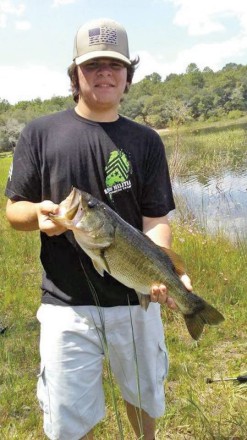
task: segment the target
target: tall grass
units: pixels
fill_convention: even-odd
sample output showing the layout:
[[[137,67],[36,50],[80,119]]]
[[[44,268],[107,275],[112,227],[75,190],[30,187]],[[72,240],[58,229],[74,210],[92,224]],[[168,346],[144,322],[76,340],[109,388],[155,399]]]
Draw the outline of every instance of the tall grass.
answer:
[[[206,383],[206,378],[223,378],[227,376],[236,376],[246,371],[246,323],[247,319],[246,242],[232,244],[225,238],[219,235],[213,238],[197,230],[192,223],[183,225],[173,222],[174,249],[182,255],[187,265],[187,271],[192,279],[195,291],[217,307],[225,315],[225,321],[222,325],[205,329],[202,339],[197,344],[191,340],[180,315],[163,308],[162,313],[170,357],[170,371],[166,386],[166,394],[167,406],[166,413],[157,423],[157,440],[247,440],[247,385],[238,386],[231,382]],[[0,209],[1,219],[0,242],[0,324],[8,327],[5,333],[0,336],[0,424],[1,440],[45,440],[42,428],[42,416],[36,400],[36,377],[39,367],[38,339],[39,330],[35,315],[40,302],[40,288],[39,238],[38,233],[23,233],[10,230],[4,215],[6,199],[2,196],[10,162],[10,158],[0,158]],[[104,387],[106,396],[107,416],[95,429],[95,440],[113,440],[122,438],[129,440],[134,438],[126,417],[124,405],[117,387],[105,367],[104,376]],[[116,418],[116,406],[121,420],[121,435]],[[114,386],[115,405],[112,401],[112,390]]]
[[[197,124],[177,130],[170,130],[163,132],[161,130],[161,135],[165,143],[169,159],[170,170],[172,178],[180,176],[191,174],[200,176],[204,180],[211,175],[217,175],[227,169],[236,171],[240,164],[246,162],[247,130],[247,122],[243,124],[233,124],[226,127],[219,125],[210,127],[204,124]],[[245,155],[245,160],[238,160]]]

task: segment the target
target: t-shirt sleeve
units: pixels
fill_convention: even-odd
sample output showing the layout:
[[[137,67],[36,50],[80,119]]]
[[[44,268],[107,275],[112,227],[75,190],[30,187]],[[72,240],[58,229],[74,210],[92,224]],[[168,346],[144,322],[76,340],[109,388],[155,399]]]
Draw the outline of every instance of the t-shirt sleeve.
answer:
[[[142,215],[149,217],[158,217],[166,215],[175,208],[168,166],[164,145],[158,134],[154,133],[150,142],[149,145],[148,157],[146,161],[146,173],[142,196]]]
[[[15,151],[12,163],[9,172],[5,193],[6,196],[12,200],[18,201],[21,200],[25,200],[33,202],[39,202],[41,199],[41,182],[40,175],[39,156],[37,153],[37,146],[31,141],[32,137],[28,125],[20,135]]]

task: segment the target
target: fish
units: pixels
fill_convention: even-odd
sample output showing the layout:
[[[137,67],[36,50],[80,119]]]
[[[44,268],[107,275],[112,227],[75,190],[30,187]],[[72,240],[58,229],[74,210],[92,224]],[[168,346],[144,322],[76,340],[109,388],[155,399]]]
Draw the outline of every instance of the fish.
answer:
[[[107,204],[88,193],[73,187],[67,198],[60,203],[55,214],[50,213],[49,217],[52,221],[65,227],[73,232],[76,241],[81,248],[90,258],[96,271],[102,276],[106,272],[124,285],[135,290],[138,296],[140,304],[146,311],[151,300],[150,293],[153,285],[164,284],[168,289],[169,294],[174,300],[185,321],[189,333],[194,340],[199,340],[205,324],[216,325],[224,321],[223,315],[215,308],[195,293],[187,290],[178,275],[184,272],[180,257],[172,251],[161,247],[156,244],[141,231],[137,229],[127,222]]]

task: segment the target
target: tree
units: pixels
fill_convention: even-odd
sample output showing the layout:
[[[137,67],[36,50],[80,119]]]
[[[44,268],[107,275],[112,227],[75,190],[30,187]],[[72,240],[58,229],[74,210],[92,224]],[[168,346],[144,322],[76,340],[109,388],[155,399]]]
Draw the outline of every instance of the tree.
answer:
[[[150,75],[145,76],[145,80],[146,79],[150,81],[155,84],[160,83],[162,78],[161,77],[158,73],[155,72]]]
[[[9,110],[11,106],[9,102],[8,101],[4,99],[0,99],[0,114],[1,114]]]
[[[214,73],[214,72],[210,67],[206,66],[205,68],[204,66],[203,73]]]
[[[187,76],[187,78],[190,84],[194,87],[199,88],[203,88],[205,82],[203,74],[199,69],[195,63],[190,63],[187,68],[186,70]]]
[[[228,63],[223,67],[222,71],[231,70],[237,70],[239,66],[242,66],[235,63]]]
[[[15,147],[20,134],[20,133],[24,127],[25,124],[19,122],[18,120],[14,119],[8,119],[5,123],[1,128],[2,137],[1,150],[4,151],[9,151],[14,150]]]
[[[177,78],[178,78],[179,75],[174,73],[170,73],[172,74],[167,75],[165,79],[165,81],[168,81],[173,80]]]
[[[246,108],[246,101],[244,96],[243,89],[241,86],[237,86],[239,87],[235,87],[232,92],[230,98],[225,105],[225,107],[227,111],[238,110],[245,110]]]
[[[186,104],[185,105],[182,101],[175,99],[173,99],[168,103],[169,107],[169,117],[170,121],[169,125],[173,126],[173,127],[177,128],[182,125],[187,121],[191,119],[191,115],[190,110]]]
[[[196,64],[195,63],[191,63],[187,66],[186,71],[187,74],[198,72],[200,71]]]
[[[156,128],[162,128],[166,126],[169,120],[169,118],[167,110],[166,100],[162,96],[158,95],[154,95],[150,97],[147,97],[144,103],[142,114],[143,120],[146,124]]]
[[[120,109],[120,113],[123,114],[129,118],[135,120],[139,115],[143,114],[143,110],[144,104],[146,98],[145,96],[143,97],[138,98],[140,99],[136,99],[130,98],[129,100],[126,96],[125,98],[121,104]]]

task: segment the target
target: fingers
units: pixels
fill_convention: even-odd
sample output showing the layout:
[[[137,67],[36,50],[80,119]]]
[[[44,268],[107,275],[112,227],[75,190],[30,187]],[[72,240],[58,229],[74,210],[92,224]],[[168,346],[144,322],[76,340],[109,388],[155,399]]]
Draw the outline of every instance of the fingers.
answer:
[[[46,200],[36,205],[38,206],[37,207],[37,213],[39,228],[42,232],[46,233],[49,236],[59,235],[65,232],[66,228],[63,226],[56,224],[49,218],[48,214],[53,213],[51,214],[56,214],[58,209],[58,205],[57,205],[52,202],[48,200]]]
[[[166,286],[162,284],[159,285],[153,285],[151,291],[150,297],[152,302],[157,302],[162,305],[164,304],[168,306],[169,308],[174,310],[178,308],[175,302],[172,297],[169,296],[168,293]],[[182,282],[188,291],[192,291],[192,287],[190,278],[189,277],[185,272],[184,274],[180,276],[180,278]]]
[[[172,309],[176,309],[177,307],[175,302],[167,293],[167,289],[165,285],[161,284],[162,285],[153,285],[151,291],[150,295],[152,303],[153,302],[157,302],[162,305],[165,304],[170,308]]]
[[[48,200],[44,200],[44,201],[38,204],[38,211],[43,215],[48,215],[49,213],[56,214],[59,207],[59,205],[53,203],[52,201]]]

